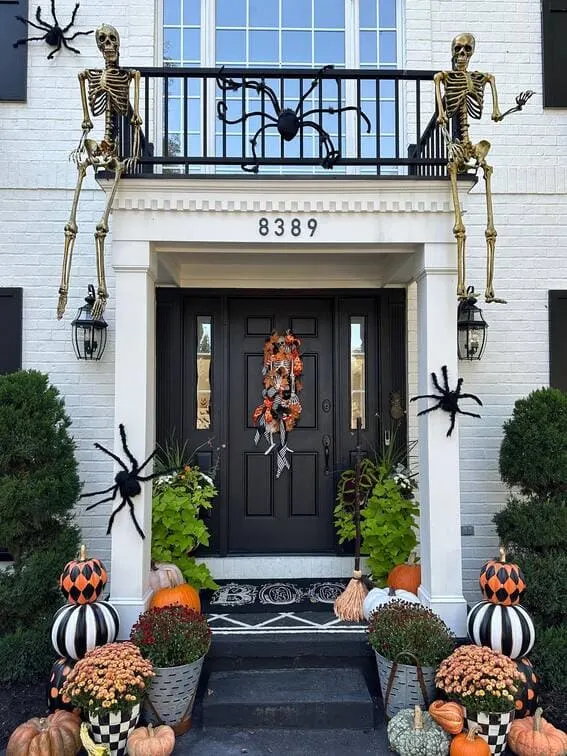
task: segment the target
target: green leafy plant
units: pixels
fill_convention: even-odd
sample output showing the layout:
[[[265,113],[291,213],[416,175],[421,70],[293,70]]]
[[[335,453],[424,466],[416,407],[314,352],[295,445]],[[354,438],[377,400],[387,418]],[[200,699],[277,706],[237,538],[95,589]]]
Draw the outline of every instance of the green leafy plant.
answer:
[[[209,531],[202,518],[203,512],[212,509],[212,501],[217,492],[212,479],[196,466],[185,465],[180,471],[162,475],[154,480],[152,506],[152,559],[156,562],[172,562],[178,566],[187,582],[196,589],[207,588],[214,589],[218,587],[205,563],[197,563],[192,554],[199,545],[207,546],[209,542]],[[162,459],[162,466],[171,469],[182,464],[184,455],[184,448],[170,447],[169,455]]]
[[[421,666],[435,667],[455,649],[455,637],[439,616],[429,609],[418,604],[395,600],[377,609],[370,617],[368,629],[368,640],[372,647],[381,655],[390,660],[395,660],[401,653],[408,653],[416,657]],[[400,662],[406,664],[414,664],[409,657],[400,658]]]
[[[153,608],[143,613],[131,630],[130,639],[140,650],[144,658],[149,659],[155,667],[171,667],[189,664],[198,660],[207,653],[211,640],[211,631],[205,617],[185,606],[177,605],[171,605],[159,608]]]

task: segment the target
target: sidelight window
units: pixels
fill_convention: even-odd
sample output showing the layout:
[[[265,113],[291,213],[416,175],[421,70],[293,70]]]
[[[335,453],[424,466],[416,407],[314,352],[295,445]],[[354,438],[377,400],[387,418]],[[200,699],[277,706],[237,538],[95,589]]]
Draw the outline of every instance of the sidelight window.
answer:
[[[196,426],[197,430],[209,429],[212,423],[211,416],[211,395],[212,341],[212,316],[197,316],[196,321],[197,346],[196,353]]]
[[[350,316],[350,323],[350,421],[350,429],[356,429],[357,419],[360,416],[362,423],[362,428],[366,428],[366,318],[362,316]]]

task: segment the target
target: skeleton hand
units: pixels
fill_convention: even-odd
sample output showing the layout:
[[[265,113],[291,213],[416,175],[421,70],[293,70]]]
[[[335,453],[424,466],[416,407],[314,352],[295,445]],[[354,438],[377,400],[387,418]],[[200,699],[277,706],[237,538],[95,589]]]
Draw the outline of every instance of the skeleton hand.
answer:
[[[134,113],[136,114],[133,114],[130,122],[133,127],[138,128],[142,125],[142,119],[139,114]]]
[[[135,171],[140,156],[136,155],[131,157],[124,160],[123,163],[124,172],[129,173]]]
[[[73,162],[78,166],[82,162],[84,158],[86,153],[85,144],[85,139],[86,133],[84,132],[77,147],[69,155],[69,160]]]
[[[531,89],[526,91],[522,92],[516,97],[516,103],[520,111],[527,102],[535,93]]]
[[[448,122],[448,119],[446,114],[445,111],[441,111],[438,115],[437,120],[438,125],[442,126],[446,126]]]

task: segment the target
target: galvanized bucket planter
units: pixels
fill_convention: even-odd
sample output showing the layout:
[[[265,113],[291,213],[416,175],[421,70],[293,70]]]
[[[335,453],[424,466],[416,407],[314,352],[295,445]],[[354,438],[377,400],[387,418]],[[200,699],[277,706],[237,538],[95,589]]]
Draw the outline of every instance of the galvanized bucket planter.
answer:
[[[144,704],[144,713],[147,720],[153,724],[166,724],[171,726],[178,735],[187,731],[191,726],[191,716],[196,692],[205,656],[192,663],[174,667],[154,667],[155,677],[152,678]]]
[[[395,661],[390,660],[375,652],[384,708],[386,717],[390,718],[403,709],[412,708],[417,705],[426,710],[435,697],[435,667],[422,667],[414,655],[404,652],[400,653]],[[411,658],[416,664],[410,665],[399,663],[399,658]]]

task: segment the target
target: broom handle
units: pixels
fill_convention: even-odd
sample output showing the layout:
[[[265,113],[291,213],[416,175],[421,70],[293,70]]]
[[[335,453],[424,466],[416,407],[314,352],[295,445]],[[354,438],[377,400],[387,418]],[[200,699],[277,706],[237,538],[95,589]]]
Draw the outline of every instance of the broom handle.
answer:
[[[355,480],[355,513],[355,571],[360,571],[361,530],[360,525],[360,491],[361,469],[361,446],[360,442],[361,426],[361,418],[357,416],[356,425],[356,437],[357,441],[356,445]]]

